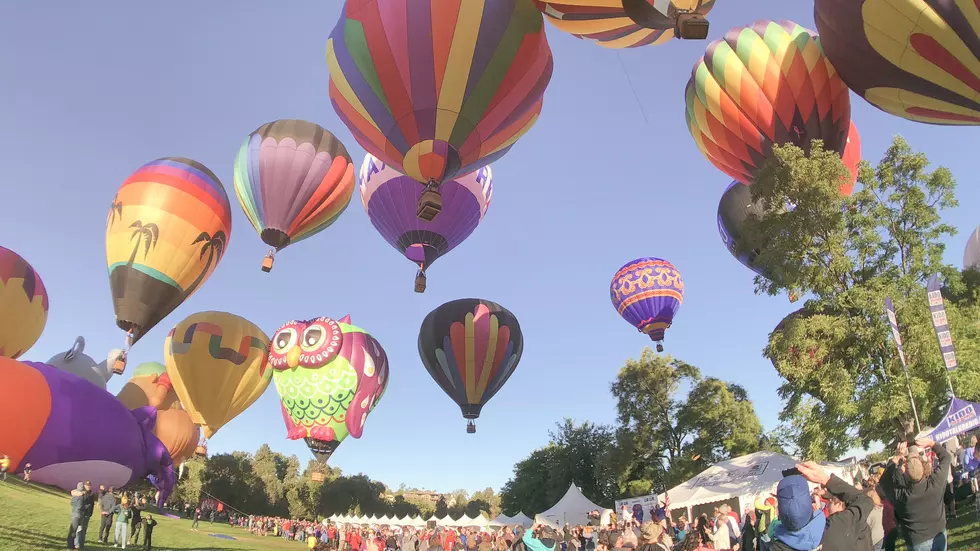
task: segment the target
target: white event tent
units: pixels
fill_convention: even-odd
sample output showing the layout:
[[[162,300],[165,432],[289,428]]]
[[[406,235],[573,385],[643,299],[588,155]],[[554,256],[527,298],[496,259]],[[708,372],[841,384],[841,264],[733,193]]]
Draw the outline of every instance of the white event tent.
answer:
[[[535,522],[546,524],[556,528],[566,524],[577,525],[585,525],[589,524],[588,512],[604,509],[587,498],[573,482],[566,493],[553,507],[535,516]]]
[[[509,516],[502,513],[489,523],[492,526],[499,526],[503,527],[508,526],[518,526],[531,527],[534,523],[533,519],[529,517],[522,512],[520,512],[514,516]]]

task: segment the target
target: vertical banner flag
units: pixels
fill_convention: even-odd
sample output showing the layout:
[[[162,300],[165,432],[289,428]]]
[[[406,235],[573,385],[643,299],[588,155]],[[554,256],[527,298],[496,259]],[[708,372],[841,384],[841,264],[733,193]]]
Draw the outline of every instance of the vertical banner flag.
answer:
[[[947,371],[951,371],[956,369],[957,365],[954,348],[939,282],[939,274],[935,274],[929,280],[927,286],[929,305],[933,323]]]
[[[907,370],[906,359],[904,353],[903,345],[892,300],[890,298],[886,298],[885,303],[886,313],[898,352],[903,368]]]

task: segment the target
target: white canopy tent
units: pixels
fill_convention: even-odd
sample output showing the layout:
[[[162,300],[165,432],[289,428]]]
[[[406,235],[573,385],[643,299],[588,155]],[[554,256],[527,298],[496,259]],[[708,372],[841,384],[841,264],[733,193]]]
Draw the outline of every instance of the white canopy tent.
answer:
[[[488,524],[495,526],[521,526],[528,527],[532,526],[534,522],[532,518],[529,517],[522,512],[512,517],[502,513],[494,519]]]
[[[758,494],[772,492],[782,477],[782,471],[795,467],[797,461],[790,457],[781,454],[769,452],[758,452],[715,464],[691,479],[667,491],[672,509],[687,509],[698,505],[739,498],[739,512],[744,509],[743,495],[746,501],[753,501]]]
[[[535,522],[545,523],[555,527],[560,527],[566,524],[577,525],[584,525],[589,524],[588,512],[604,509],[587,498],[573,482],[564,496],[551,508],[535,517]]]

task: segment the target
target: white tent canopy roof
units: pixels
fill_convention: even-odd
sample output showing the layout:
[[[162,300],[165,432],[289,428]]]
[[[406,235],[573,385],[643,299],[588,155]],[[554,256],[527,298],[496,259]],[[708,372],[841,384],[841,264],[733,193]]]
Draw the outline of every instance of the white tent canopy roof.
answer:
[[[588,513],[597,510],[602,510],[603,508],[589,500],[573,482],[564,496],[550,509],[536,516],[536,521],[544,520],[553,525],[562,526],[567,523],[573,525],[584,525],[589,523]]]
[[[532,526],[534,522],[532,518],[529,517],[522,512],[512,517],[501,513],[489,524],[499,526],[515,526],[519,525],[527,527]]]
[[[671,507],[678,509],[745,496],[754,500],[757,495],[775,491],[775,487],[782,478],[782,471],[795,467],[797,461],[790,457],[776,453],[762,451],[715,464],[686,482],[668,490]]]

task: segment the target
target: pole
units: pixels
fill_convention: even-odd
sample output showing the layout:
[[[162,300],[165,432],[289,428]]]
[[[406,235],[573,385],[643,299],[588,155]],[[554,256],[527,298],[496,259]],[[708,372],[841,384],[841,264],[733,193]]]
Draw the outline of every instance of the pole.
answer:
[[[921,427],[912,390],[910,376],[908,372],[902,341],[892,300],[889,298],[885,298],[885,310],[903,369],[906,380],[908,393],[916,427],[917,433],[921,432]]]

